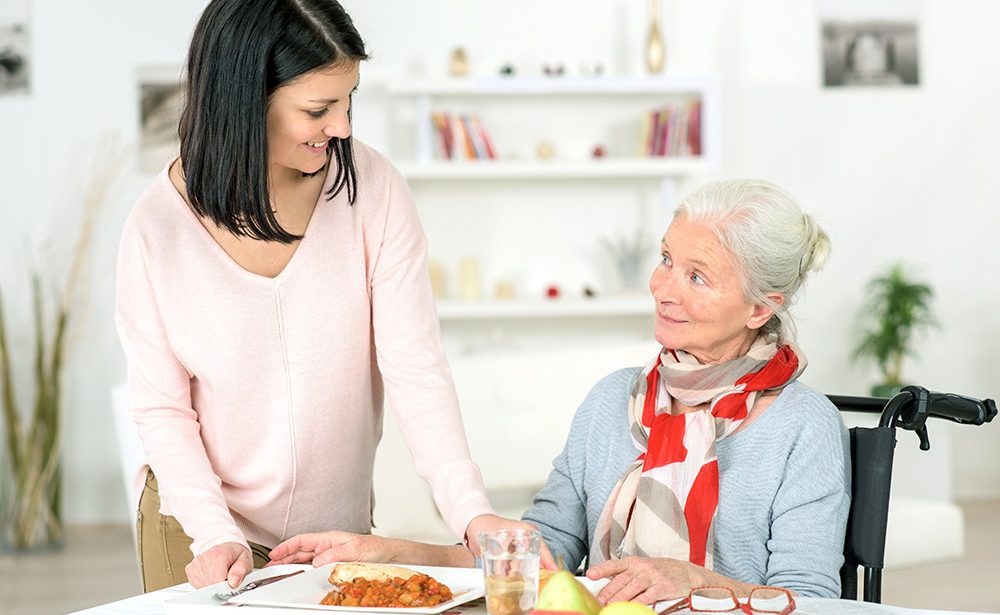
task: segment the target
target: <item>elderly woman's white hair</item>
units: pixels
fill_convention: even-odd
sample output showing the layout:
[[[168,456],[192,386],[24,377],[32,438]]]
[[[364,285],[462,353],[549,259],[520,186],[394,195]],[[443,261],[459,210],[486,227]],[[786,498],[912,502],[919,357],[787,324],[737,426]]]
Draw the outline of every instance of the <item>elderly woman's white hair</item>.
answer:
[[[774,184],[759,179],[735,179],[707,184],[685,198],[674,213],[674,217],[683,216],[690,221],[704,224],[713,230],[722,245],[730,251],[746,297],[752,303],[763,304],[774,310],[774,315],[762,328],[761,333],[779,342],[795,340],[795,327],[788,310],[796,293],[810,272],[822,268],[830,253],[830,238],[808,214],[803,213],[794,198]],[[783,306],[767,297],[767,293],[781,293],[786,298]]]

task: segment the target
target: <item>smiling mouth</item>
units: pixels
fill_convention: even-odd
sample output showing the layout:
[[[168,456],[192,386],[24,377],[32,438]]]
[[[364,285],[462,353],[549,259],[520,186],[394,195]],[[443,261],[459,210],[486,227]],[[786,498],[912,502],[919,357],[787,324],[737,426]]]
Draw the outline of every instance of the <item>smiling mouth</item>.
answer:
[[[682,324],[687,321],[674,319],[663,314],[659,314],[659,318],[664,321],[671,324]]]
[[[316,149],[321,149],[325,148],[328,144],[330,142],[326,141],[321,141],[323,142],[308,143],[306,144],[310,147]]]

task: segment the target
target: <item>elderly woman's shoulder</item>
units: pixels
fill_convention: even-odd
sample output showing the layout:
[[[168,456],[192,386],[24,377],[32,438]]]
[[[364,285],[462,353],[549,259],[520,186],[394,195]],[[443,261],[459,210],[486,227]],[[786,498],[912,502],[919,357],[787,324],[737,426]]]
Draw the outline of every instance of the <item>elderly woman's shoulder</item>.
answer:
[[[799,381],[795,381],[783,389],[767,412],[782,416],[783,421],[800,425],[802,429],[817,428],[823,430],[832,426],[840,428],[844,427],[843,421],[839,411],[826,395]]]
[[[642,367],[628,367],[616,370],[599,379],[591,388],[577,412],[577,419],[591,418],[595,415],[623,415],[620,408],[627,407],[635,379],[641,374]]]
[[[614,447],[613,440],[628,437],[628,411],[629,400],[635,380],[641,373],[642,367],[630,367],[616,370],[600,378],[591,388],[574,413],[570,429],[569,441],[575,442],[584,449],[589,451]]]
[[[624,395],[626,399],[630,396],[633,387],[636,380],[641,374],[643,367],[627,367],[618,369],[602,377],[591,389],[591,395],[597,394],[618,397]]]

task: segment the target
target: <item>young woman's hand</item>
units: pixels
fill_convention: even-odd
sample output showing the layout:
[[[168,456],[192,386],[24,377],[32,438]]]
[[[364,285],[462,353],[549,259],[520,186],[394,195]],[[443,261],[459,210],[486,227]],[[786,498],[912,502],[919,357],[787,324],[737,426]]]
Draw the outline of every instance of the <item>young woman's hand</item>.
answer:
[[[606,561],[587,570],[586,575],[591,579],[611,578],[610,582],[597,595],[597,600],[603,604],[619,601],[635,601],[646,604],[653,604],[661,600],[685,597],[693,588],[707,584],[701,573],[705,569],[685,561],[668,558],[627,557],[623,559]]]
[[[227,542],[215,546],[194,558],[185,568],[185,572],[190,583],[197,589],[226,580],[232,589],[238,586],[253,568],[253,559],[250,551],[243,544],[232,542]]]
[[[267,566],[292,563],[311,563],[317,567],[331,562],[340,561],[391,562],[395,555],[395,540],[367,534],[358,534],[340,531],[329,531],[320,533],[302,534],[289,539],[276,546],[270,553],[271,560]]]
[[[476,557],[481,556],[478,535],[483,532],[502,530],[514,530],[519,529],[529,531],[534,531],[538,528],[529,522],[508,519],[491,514],[485,514],[475,517],[470,523],[465,534],[468,547]],[[557,566],[547,546],[543,540],[541,544],[541,567],[551,570],[556,570]]]

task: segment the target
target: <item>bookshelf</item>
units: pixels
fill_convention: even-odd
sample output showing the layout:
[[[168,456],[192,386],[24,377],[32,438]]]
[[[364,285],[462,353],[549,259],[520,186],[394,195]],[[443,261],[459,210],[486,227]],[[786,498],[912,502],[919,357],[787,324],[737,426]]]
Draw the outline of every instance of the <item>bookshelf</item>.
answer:
[[[625,217],[658,234],[684,180],[709,173],[719,159],[719,88],[711,76],[615,77],[548,77],[538,76],[391,80],[385,83],[390,119],[389,155],[412,186],[428,235],[431,256],[454,274],[457,262],[467,255],[478,257],[482,265],[484,298],[470,301],[455,299],[453,294],[438,300],[438,311],[446,336],[451,325],[466,331],[475,326],[529,327],[527,321],[558,321],[564,327],[631,327],[645,335],[652,309],[650,300],[642,289],[639,296],[623,297],[613,288],[598,286],[598,298],[586,299],[577,295],[583,273],[560,279],[558,249],[532,251],[540,245],[565,240],[545,218],[583,216],[577,245],[560,250],[571,260],[581,246],[598,246]],[[689,105],[696,101],[700,111],[700,155],[647,155],[643,119],[654,109]],[[448,158],[433,117],[473,115],[486,127],[495,146],[496,160]],[[516,299],[490,299],[494,282],[515,277]],[[564,297],[547,301],[540,290],[550,281],[561,287]],[[552,142],[555,152],[550,160],[536,157],[539,142]],[[510,220],[519,217],[538,218],[523,234]],[[559,200],[564,194],[579,205],[579,213],[559,213],[573,207]],[[615,205],[597,213],[592,203],[600,199]],[[530,272],[541,269],[553,278],[544,283]],[[607,155],[592,158],[593,147],[601,145]],[[538,209],[533,212],[528,204],[537,202]],[[655,211],[632,214],[640,208]],[[608,216],[605,224],[594,216]]]
[[[709,168],[707,162],[699,157],[649,158],[599,158],[591,161],[435,161],[424,163],[404,163],[397,166],[407,179],[418,181],[481,179],[485,180],[522,179],[659,179],[681,177],[704,172]]]
[[[473,79],[405,80],[389,82],[386,88],[389,96],[404,104],[412,105],[413,115],[408,118],[416,136],[408,154],[396,160],[416,178],[448,179],[451,175],[435,168],[438,163],[462,165],[471,161],[436,159],[437,136],[430,118],[441,108],[466,108],[478,110],[498,143],[508,140],[507,148],[500,145],[498,161],[472,161],[471,164],[488,163],[513,164],[510,171],[484,172],[480,175],[464,170],[457,177],[492,179],[523,176],[559,178],[590,175],[592,168],[602,177],[660,178],[705,171],[691,163],[699,162],[712,167],[718,156],[718,88],[714,78],[698,76],[673,76],[669,77],[498,77]],[[695,161],[639,155],[642,110],[682,100],[700,100],[702,153]],[[562,160],[536,160],[526,150],[510,157],[510,140],[520,140],[533,129],[532,118],[545,126],[544,131],[557,141],[566,134],[590,129],[592,142],[605,140],[594,119],[599,116],[612,117],[611,124],[626,132],[631,129],[633,139],[622,139],[612,144],[610,155],[616,161],[590,160],[586,153],[577,151],[571,159],[596,163],[593,167],[575,165],[551,164]],[[538,169],[524,170],[537,164]]]
[[[437,305],[438,316],[442,322],[457,321],[537,319],[642,317],[648,319],[652,318],[654,306],[651,298],[644,295],[586,299],[542,299],[478,300],[465,301],[459,300],[438,300]]]
[[[623,94],[658,94],[666,92],[704,92],[715,87],[714,79],[704,76],[629,77],[602,76],[598,77],[500,77],[456,78],[429,80],[404,79],[391,82],[387,85],[387,91],[393,95],[428,96],[548,96],[554,94],[583,96],[608,93]]]

